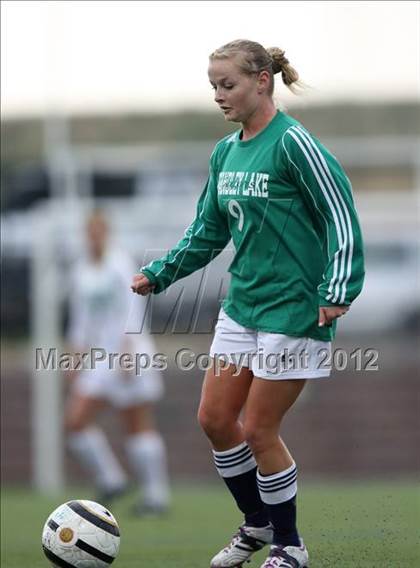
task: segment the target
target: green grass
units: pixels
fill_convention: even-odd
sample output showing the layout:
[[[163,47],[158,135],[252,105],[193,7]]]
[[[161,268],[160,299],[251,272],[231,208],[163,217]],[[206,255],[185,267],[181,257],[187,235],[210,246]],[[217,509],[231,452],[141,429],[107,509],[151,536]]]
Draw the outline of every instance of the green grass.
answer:
[[[382,483],[360,484],[302,484],[299,494],[299,528],[310,552],[311,568],[345,568],[349,567],[378,568],[420,568],[420,510],[419,487],[412,483],[386,484]],[[241,521],[224,486],[192,485],[175,486],[172,512],[164,519],[133,519],[128,513],[131,498],[127,496],[111,508],[119,522],[122,534],[120,555],[113,565],[117,568],[208,568],[210,558],[224,544]],[[49,566],[40,548],[40,536],[46,517],[59,504],[71,498],[82,498],[88,494],[82,490],[69,490],[58,498],[49,498],[37,495],[26,490],[6,489],[2,495],[1,556],[1,568],[40,568]],[[254,556],[250,568],[259,568],[265,556],[263,550]]]

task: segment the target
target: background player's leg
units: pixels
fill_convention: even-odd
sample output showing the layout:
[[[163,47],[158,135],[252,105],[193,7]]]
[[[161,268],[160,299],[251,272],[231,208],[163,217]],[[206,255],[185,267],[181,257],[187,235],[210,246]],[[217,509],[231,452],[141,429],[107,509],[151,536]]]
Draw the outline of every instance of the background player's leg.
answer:
[[[126,476],[102,430],[92,424],[99,409],[106,403],[102,400],[75,393],[71,397],[67,406],[65,423],[68,434],[68,443],[71,450],[78,460],[92,476],[99,491],[98,500],[104,503],[125,489],[127,481]]]
[[[296,526],[296,503],[297,481],[296,466],[290,453],[279,435],[280,425],[285,414],[295,401],[305,385],[306,380],[270,380],[255,378],[250,389],[246,409],[244,424],[244,433],[258,464],[257,481],[262,501],[266,504],[274,530],[273,544],[287,546],[299,546],[300,542]]]
[[[155,425],[153,404],[148,403],[128,407],[121,409],[120,413],[127,434],[126,445],[127,454],[143,493],[143,504],[138,509],[138,513],[157,512],[162,512],[167,509],[169,505],[170,495],[166,448],[163,440]]]

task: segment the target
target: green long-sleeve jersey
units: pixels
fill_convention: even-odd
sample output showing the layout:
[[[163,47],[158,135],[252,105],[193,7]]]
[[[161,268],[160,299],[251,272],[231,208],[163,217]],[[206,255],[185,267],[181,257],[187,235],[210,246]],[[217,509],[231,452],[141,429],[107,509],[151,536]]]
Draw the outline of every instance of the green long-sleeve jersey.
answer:
[[[364,277],[363,245],[360,227],[353,200],[350,181],[335,157],[295,119],[279,110],[269,124],[253,138],[243,141],[239,130],[218,142],[211,156],[208,180],[198,202],[196,216],[177,245],[163,257],[140,269],[155,286],[154,293],[160,293],[173,283],[209,263],[232,240],[236,253],[229,268],[231,283],[223,305],[225,311],[232,319],[249,328],[294,336],[303,336],[329,341],[335,336],[335,327],[318,327],[319,306],[349,305],[361,291]]]

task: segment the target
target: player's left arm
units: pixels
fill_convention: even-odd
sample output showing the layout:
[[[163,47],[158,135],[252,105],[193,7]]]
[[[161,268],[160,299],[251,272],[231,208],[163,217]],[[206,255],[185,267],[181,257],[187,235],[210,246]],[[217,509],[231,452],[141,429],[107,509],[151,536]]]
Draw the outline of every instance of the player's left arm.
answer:
[[[187,276],[211,262],[225,248],[231,237],[227,218],[220,210],[217,199],[217,171],[214,165],[214,152],[210,162],[209,175],[206,184],[198,201],[195,218],[185,231],[184,235],[172,249],[164,256],[151,262],[141,268],[141,273],[134,276],[131,288],[133,292],[143,295],[150,293],[160,293],[178,280]]]
[[[333,319],[344,314],[361,291],[364,279],[364,260],[362,235],[358,218],[354,203],[351,184],[345,172],[337,160],[320,142],[315,139],[304,129],[298,125],[289,128],[283,137],[282,143],[289,172],[293,180],[302,190],[306,202],[316,216],[320,218],[326,236],[328,260],[324,270],[323,277],[318,287],[320,312],[320,325],[329,325]]]

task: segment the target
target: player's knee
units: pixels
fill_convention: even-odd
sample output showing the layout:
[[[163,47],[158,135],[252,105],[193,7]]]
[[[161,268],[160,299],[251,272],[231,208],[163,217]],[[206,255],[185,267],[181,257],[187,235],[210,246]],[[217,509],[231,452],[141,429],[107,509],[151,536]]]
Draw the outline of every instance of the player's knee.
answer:
[[[75,413],[69,413],[66,417],[64,423],[65,428],[66,432],[70,434],[82,431],[84,429],[88,426],[89,421],[79,414]]]
[[[197,419],[200,426],[205,433],[209,436],[217,427],[217,421],[216,417],[213,412],[207,411],[204,407],[200,406],[197,415]]]
[[[257,424],[253,423],[244,423],[244,437],[252,451],[255,456],[270,449],[272,445],[277,443],[278,439],[278,435],[270,429],[264,428]]]
[[[210,411],[203,407],[200,407],[197,417],[199,423],[202,429],[210,440],[217,438],[218,439],[230,431],[236,422],[231,417],[220,412]]]
[[[82,424],[77,421],[73,419],[67,419],[65,423],[65,428],[66,432],[70,434],[78,432],[82,430],[83,428]]]

